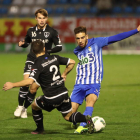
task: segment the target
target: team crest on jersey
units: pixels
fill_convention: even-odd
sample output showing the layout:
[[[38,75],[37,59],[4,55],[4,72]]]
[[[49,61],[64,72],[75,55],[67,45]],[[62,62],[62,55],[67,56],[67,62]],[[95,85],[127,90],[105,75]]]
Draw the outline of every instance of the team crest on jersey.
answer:
[[[92,50],[91,47],[88,47],[88,50],[91,51]]]
[[[47,38],[50,34],[49,32],[44,32],[44,36]]]
[[[36,35],[37,37],[36,32],[32,32],[32,37],[36,37]]]
[[[32,66],[33,65],[28,65],[28,67],[31,71]]]

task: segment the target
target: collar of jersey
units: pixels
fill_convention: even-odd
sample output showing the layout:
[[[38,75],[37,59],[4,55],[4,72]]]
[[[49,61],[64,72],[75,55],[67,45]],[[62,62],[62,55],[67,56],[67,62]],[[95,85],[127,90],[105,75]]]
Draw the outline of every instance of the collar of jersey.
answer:
[[[46,26],[43,30],[44,32],[47,26],[47,23]],[[37,24],[36,26],[36,31],[38,31]]]

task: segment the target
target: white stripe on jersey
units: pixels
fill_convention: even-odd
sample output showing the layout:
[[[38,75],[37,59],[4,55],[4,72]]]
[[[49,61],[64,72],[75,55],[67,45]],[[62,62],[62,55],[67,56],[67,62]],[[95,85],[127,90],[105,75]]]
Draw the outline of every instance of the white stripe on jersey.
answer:
[[[70,62],[70,59],[69,57],[67,64],[67,66]]]
[[[87,67],[88,72],[86,78],[86,84],[89,84],[89,76],[91,72],[90,69],[90,64],[88,64]]]
[[[82,75],[81,65],[79,63],[77,66],[77,72],[78,76],[76,80],[78,85],[79,83],[80,85],[81,73]],[[79,67],[78,68],[78,66],[79,66]],[[80,76],[79,77],[79,75],[80,75]]]
[[[95,48],[95,53],[96,65],[96,72],[97,70],[96,75],[95,79],[96,77],[95,82],[95,83],[99,83],[98,79],[99,77],[99,61],[98,54],[97,45]]]
[[[63,114],[68,113],[73,110],[72,109],[72,108],[68,110],[63,112],[62,111],[58,111],[61,112]]]
[[[67,92],[68,91],[64,92],[55,96],[51,97],[43,96],[47,99],[53,99],[65,94],[69,93]]]
[[[91,78],[91,84],[94,84],[94,77],[95,69],[95,65],[94,64],[96,60],[92,63],[91,64],[92,70],[91,71],[90,78],[91,76],[90,80]]]
[[[28,77],[32,79],[33,79],[38,86],[40,86],[40,85],[35,78],[31,77]]]
[[[32,61],[26,61],[25,63],[29,62],[34,64],[34,62]]]
[[[61,45],[55,45],[58,46],[63,46]]]
[[[102,67],[102,51],[101,48],[99,52],[100,62],[100,84],[101,82],[102,77],[101,79],[101,77],[103,68]]]
[[[83,71],[82,76],[83,74],[82,83],[83,84],[85,84],[84,80],[85,78],[85,70],[87,73],[85,65],[87,64],[85,64],[81,66],[83,66]]]

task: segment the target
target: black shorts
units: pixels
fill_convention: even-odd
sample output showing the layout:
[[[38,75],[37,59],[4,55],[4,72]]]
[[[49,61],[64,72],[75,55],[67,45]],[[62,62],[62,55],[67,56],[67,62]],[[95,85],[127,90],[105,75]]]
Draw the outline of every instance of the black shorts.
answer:
[[[58,97],[51,99],[47,99],[45,95],[39,96],[39,97],[35,99],[36,105],[40,108],[49,112],[51,112],[54,108],[55,110],[55,108],[63,114],[67,114],[68,113],[72,110],[71,101],[68,95],[67,91],[65,92],[67,93],[60,96],[58,94]]]

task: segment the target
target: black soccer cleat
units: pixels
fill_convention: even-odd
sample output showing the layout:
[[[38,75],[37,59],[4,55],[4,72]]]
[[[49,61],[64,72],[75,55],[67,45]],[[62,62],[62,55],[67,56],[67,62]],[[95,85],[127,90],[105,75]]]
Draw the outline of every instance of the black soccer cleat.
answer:
[[[94,131],[94,124],[90,115],[87,115],[86,118],[87,123],[88,133],[92,134]]]
[[[38,129],[37,127],[37,129],[31,132],[31,134],[44,134],[44,129]]]

